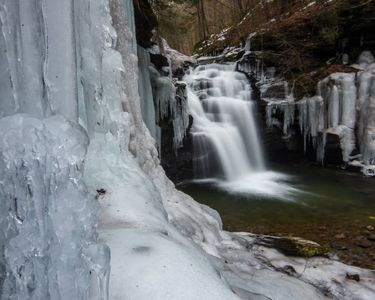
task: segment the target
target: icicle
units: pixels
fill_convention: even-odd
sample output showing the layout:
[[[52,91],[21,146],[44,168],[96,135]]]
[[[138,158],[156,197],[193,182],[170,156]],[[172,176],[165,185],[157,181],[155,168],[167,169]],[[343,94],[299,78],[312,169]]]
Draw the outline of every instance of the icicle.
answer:
[[[154,103],[151,82],[151,77],[149,68],[151,64],[150,55],[148,51],[138,46],[137,50],[138,56],[139,75],[138,78],[138,89],[140,96],[141,110],[144,121],[152,136],[156,139],[156,124]]]

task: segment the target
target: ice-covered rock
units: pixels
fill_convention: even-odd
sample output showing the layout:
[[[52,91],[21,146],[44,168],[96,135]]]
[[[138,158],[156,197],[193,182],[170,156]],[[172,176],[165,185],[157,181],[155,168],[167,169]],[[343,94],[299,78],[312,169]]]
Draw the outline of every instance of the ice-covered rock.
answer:
[[[358,150],[362,155],[362,165],[367,167],[362,168],[365,175],[372,175],[365,170],[372,170],[371,166],[375,164],[375,144],[374,140],[375,114],[375,83],[375,75],[374,58],[370,52],[364,51],[358,59],[359,72],[355,73],[334,73],[319,82],[317,86],[317,96],[307,98],[297,101],[286,95],[284,100],[280,99],[266,98],[267,91],[275,87],[279,82],[264,83],[261,88],[263,99],[268,102],[267,113],[268,126],[275,125],[274,114],[278,111],[283,112],[283,127],[284,135],[288,134],[289,128],[294,124],[294,120],[298,121],[300,129],[304,136],[305,146],[309,143],[316,149],[318,161],[324,162],[326,137],[327,133],[338,137],[342,154],[342,161],[351,164],[351,156],[354,150]],[[298,109],[298,118],[294,118],[294,110],[289,108],[296,105]]]

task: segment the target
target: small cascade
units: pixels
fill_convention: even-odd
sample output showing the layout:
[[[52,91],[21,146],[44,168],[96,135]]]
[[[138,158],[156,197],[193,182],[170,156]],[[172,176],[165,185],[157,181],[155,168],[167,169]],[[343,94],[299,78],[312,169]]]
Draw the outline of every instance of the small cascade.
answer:
[[[193,119],[193,124],[191,132],[194,146],[194,165],[195,179],[216,182],[222,187],[233,192],[250,193],[256,193],[264,195],[280,196],[284,197],[285,193],[290,193],[290,187],[280,184],[279,180],[285,180],[287,176],[272,172],[266,171],[264,158],[255,119],[255,103],[252,98],[252,92],[250,83],[244,74],[234,71],[234,64],[221,65],[217,64],[200,65],[183,78],[188,84],[188,106]]]

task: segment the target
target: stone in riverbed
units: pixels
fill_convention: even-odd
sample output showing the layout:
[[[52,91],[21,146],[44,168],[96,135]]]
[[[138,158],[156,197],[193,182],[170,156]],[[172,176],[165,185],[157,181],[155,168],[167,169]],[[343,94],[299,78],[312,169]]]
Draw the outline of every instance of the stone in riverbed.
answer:
[[[355,244],[359,247],[366,249],[366,248],[370,248],[372,246],[371,242],[367,241],[369,240],[362,239],[360,240]]]
[[[282,238],[267,236],[263,236],[258,238],[257,242],[263,246],[275,248],[285,255],[289,256],[302,257],[308,258],[316,256],[323,256],[328,257],[330,252],[328,248],[320,246],[319,244],[311,241],[305,240],[298,238],[294,238],[282,237]]]

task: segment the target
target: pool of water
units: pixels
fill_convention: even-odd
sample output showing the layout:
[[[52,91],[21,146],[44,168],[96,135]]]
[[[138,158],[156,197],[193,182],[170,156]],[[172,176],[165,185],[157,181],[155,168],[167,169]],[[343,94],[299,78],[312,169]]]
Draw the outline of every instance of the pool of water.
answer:
[[[196,200],[213,208],[220,213],[226,230],[233,231],[243,231],[266,234],[289,236],[296,236],[312,240],[331,248],[344,262],[369,268],[375,268],[375,179],[363,177],[362,175],[341,170],[326,169],[313,166],[299,165],[290,167],[280,166],[272,167],[278,174],[278,180],[284,176],[283,185],[287,185],[288,195],[278,195],[273,192],[269,194],[251,192],[251,185],[260,185],[259,181],[249,179],[246,184],[250,186],[249,191],[236,193],[235,188],[225,187],[209,182],[201,183],[190,183],[180,188]]]

